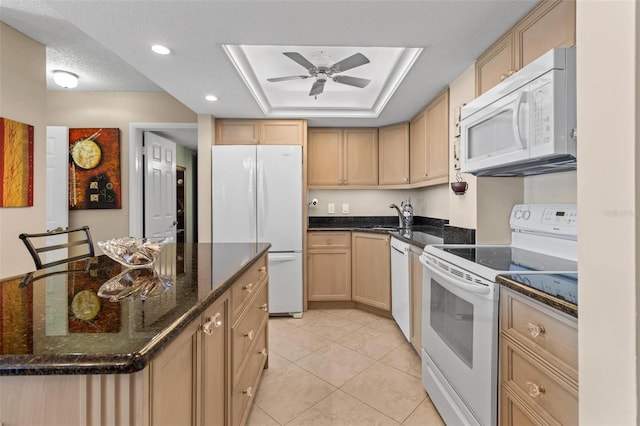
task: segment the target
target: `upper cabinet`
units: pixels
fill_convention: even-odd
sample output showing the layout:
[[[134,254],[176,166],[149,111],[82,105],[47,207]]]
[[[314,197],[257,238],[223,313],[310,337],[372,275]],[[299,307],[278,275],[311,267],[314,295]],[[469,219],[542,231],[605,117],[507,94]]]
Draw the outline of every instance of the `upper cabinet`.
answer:
[[[476,62],[476,96],[480,95],[488,90],[549,50],[554,48],[575,46],[575,1],[561,0],[546,0],[542,2],[485,52]]]
[[[308,188],[342,186],[374,187],[378,186],[378,128],[350,128],[346,129],[332,128],[310,128],[308,134],[308,176]]]
[[[402,123],[379,128],[379,140],[378,144],[379,150],[379,185],[404,185],[408,184],[410,180],[409,166],[409,123]]]
[[[449,136],[449,97],[448,88],[439,95],[423,110],[410,121],[410,179],[412,186],[424,186],[444,183],[448,182],[448,158]]]
[[[303,145],[306,131],[306,120],[249,120],[227,119],[216,119],[216,145],[252,145],[259,144],[282,145]]]

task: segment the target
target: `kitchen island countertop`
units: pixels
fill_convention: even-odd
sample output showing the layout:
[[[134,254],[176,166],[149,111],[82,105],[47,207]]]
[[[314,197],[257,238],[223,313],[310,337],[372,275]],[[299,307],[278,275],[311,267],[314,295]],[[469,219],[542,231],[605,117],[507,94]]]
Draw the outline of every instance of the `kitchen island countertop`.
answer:
[[[127,270],[104,255],[35,272],[30,283],[25,285],[21,276],[0,280],[0,375],[102,374],[129,373],[142,370],[155,355],[229,288],[234,281],[269,249],[269,243],[200,243],[196,244],[170,244],[165,247],[154,267],[158,274],[171,278],[171,286],[156,296],[142,300],[138,297],[115,302],[97,295],[105,282],[121,273],[136,274],[135,270]]]

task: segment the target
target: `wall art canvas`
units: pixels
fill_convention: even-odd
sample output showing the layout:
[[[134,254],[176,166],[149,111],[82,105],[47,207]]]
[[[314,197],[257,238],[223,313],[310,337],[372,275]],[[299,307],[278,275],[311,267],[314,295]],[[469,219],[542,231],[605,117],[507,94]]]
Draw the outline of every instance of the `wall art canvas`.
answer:
[[[24,207],[33,206],[33,160],[34,126],[0,117],[0,207]]]
[[[118,128],[74,128],[69,130],[69,210],[92,209],[121,209],[120,133]]]

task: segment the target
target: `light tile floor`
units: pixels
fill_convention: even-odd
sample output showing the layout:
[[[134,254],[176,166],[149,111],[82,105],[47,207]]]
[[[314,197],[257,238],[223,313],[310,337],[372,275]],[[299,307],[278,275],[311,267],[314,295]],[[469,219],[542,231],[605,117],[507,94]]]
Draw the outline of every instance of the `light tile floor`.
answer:
[[[303,318],[269,318],[270,345],[269,368],[265,370],[247,422],[247,426],[298,425],[338,426],[349,425],[400,425],[413,426],[444,425],[421,383],[421,363],[418,355],[404,337],[394,321],[356,309],[312,310],[304,313]]]

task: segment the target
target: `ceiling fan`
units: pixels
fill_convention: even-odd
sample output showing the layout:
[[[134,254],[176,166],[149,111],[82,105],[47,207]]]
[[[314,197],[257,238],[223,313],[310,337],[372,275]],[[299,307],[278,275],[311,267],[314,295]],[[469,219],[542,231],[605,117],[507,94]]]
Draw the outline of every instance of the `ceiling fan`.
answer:
[[[330,66],[316,66],[298,52],[284,52],[282,53],[303,67],[308,70],[309,75],[302,75],[272,78],[266,80],[270,82],[276,82],[300,79],[306,79],[314,76],[316,79],[311,88],[308,96],[316,96],[322,93],[327,79],[331,79],[335,82],[362,88],[366,87],[370,83],[369,79],[355,77],[342,75],[335,75],[362,65],[369,63],[369,59],[361,53],[354,54]]]

